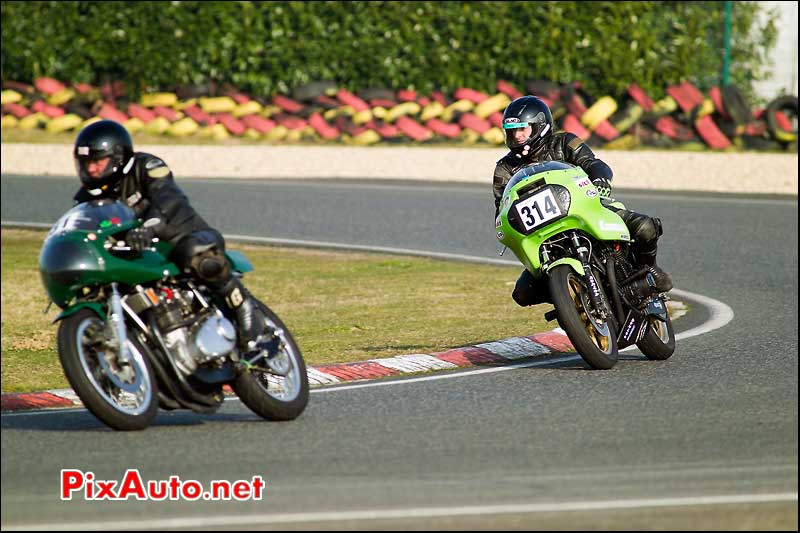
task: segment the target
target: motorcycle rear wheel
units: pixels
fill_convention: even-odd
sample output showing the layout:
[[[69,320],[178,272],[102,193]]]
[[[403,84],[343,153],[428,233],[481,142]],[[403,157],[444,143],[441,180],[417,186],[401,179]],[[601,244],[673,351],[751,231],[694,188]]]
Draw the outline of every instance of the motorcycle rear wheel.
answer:
[[[87,409],[103,423],[116,430],[140,430],[146,428],[157,414],[158,406],[158,391],[152,368],[144,352],[133,338],[129,338],[127,344],[131,364],[119,366],[113,354],[107,354],[100,346],[91,344],[88,332],[90,328],[104,326],[103,321],[91,310],[83,309],[61,320],[57,336],[59,356],[66,378]]]
[[[566,333],[575,348],[588,365],[594,369],[610,369],[617,363],[618,355],[615,326],[610,320],[600,321],[595,315],[584,279],[568,265],[559,265],[549,271],[549,286],[559,325]]]
[[[657,318],[652,316],[648,317],[648,322],[647,331],[637,345],[640,351],[650,360],[665,360],[672,356],[674,352],[676,344],[675,339],[675,334],[671,320],[668,314],[666,322],[662,321]]]
[[[296,419],[304,410],[309,400],[309,387],[306,367],[299,348],[288,329],[276,314],[260,301],[256,300],[257,304],[266,317],[265,328],[278,336],[283,346],[279,354],[273,356],[283,358],[282,364],[287,368],[286,375],[282,376],[256,370],[242,372],[230,386],[248,408],[263,418],[272,421],[283,421]],[[261,360],[258,366],[263,366],[265,361]]]

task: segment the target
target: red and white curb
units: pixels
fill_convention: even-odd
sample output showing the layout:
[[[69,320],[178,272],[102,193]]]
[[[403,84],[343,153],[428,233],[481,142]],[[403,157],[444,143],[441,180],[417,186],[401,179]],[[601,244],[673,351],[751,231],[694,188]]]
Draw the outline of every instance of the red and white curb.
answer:
[[[574,348],[562,330],[557,329],[551,332],[541,333],[526,337],[517,337],[429,354],[410,354],[364,361],[315,366],[307,369],[310,386],[322,386],[423,372],[481,366],[496,365],[559,353],[574,352]],[[2,394],[2,412],[38,409],[80,407],[82,403],[72,389],[56,389],[39,392]]]

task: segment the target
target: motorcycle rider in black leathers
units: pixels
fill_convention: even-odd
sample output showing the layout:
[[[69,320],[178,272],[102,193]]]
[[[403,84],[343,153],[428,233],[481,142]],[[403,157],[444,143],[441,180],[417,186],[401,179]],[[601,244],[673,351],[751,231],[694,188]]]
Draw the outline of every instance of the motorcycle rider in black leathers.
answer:
[[[519,170],[532,164],[547,161],[562,161],[581,167],[596,187],[602,198],[609,199],[611,191],[612,170],[607,164],[596,158],[590,148],[578,137],[570,132],[554,133],[552,116],[548,106],[540,99],[534,96],[523,96],[510,103],[504,112],[503,119],[506,146],[510,149],[509,153],[497,162],[493,178],[493,191],[497,217],[503,192],[510,178]],[[641,268],[648,267],[655,281],[655,289],[659,292],[668,292],[673,286],[670,276],[656,265],[657,239],[663,233],[660,219],[611,206],[604,202],[605,207],[616,212],[626,224],[633,242],[630,248],[637,267]],[[545,278],[535,279],[527,269],[519,277],[512,294],[513,299],[521,306],[526,306],[550,302],[549,287]]]
[[[264,316],[239,279],[233,276],[225,252],[225,243],[221,234],[206,223],[195,211],[184,194],[175,182],[171,171],[163,160],[148,153],[134,152],[131,137],[123,126],[111,120],[101,120],[83,128],[75,141],[73,157],[82,186],[74,197],[76,204],[96,199],[107,198],[123,201],[134,210],[141,220],[158,219],[158,223],[148,227],[141,227],[130,230],[125,238],[126,244],[138,252],[152,245],[154,236],[174,246],[169,259],[225,300],[237,315],[240,347],[244,353],[255,347],[255,343],[264,326]]]

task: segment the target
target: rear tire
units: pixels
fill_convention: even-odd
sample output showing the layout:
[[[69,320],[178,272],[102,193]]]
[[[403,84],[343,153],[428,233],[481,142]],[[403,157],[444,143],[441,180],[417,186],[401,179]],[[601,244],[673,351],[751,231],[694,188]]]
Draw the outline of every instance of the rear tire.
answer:
[[[672,356],[676,347],[675,338],[675,334],[671,320],[667,314],[667,322],[662,321],[657,318],[652,316],[648,317],[649,322],[647,331],[637,345],[641,352],[650,360],[665,360]]]
[[[575,348],[589,366],[595,369],[610,369],[616,364],[618,357],[615,327],[610,319],[600,323],[593,316],[585,280],[568,265],[559,265],[549,271],[549,284],[551,296],[555,307],[559,325],[566,333]],[[612,316],[610,310],[606,310],[608,316]]]
[[[277,315],[261,302],[255,301],[267,319],[266,327],[272,331],[283,330],[279,336],[284,345],[282,353],[274,357],[286,357],[286,362],[289,368],[287,375],[282,378],[281,384],[269,381],[267,376],[275,376],[266,372],[254,370],[241,373],[231,385],[234,391],[248,408],[263,418],[272,421],[284,421],[296,419],[304,410],[309,400],[309,388],[306,367],[299,348],[289,331]],[[256,364],[263,366],[263,359]],[[282,393],[277,389],[283,386]]]

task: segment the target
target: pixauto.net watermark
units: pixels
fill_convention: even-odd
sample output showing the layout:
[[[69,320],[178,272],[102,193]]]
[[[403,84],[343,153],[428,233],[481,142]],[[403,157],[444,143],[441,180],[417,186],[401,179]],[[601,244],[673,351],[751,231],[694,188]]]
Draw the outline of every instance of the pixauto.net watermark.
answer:
[[[179,476],[170,476],[168,480],[143,480],[137,469],[127,469],[120,481],[113,481],[96,479],[94,473],[73,469],[62,469],[60,474],[61,490],[61,500],[71,500],[75,497],[91,501],[116,501],[133,499],[144,501],[182,500],[189,501],[231,501],[261,500],[266,483],[262,477],[257,475],[248,480],[227,481],[223,480],[211,480],[207,488],[197,480],[181,480]]]

